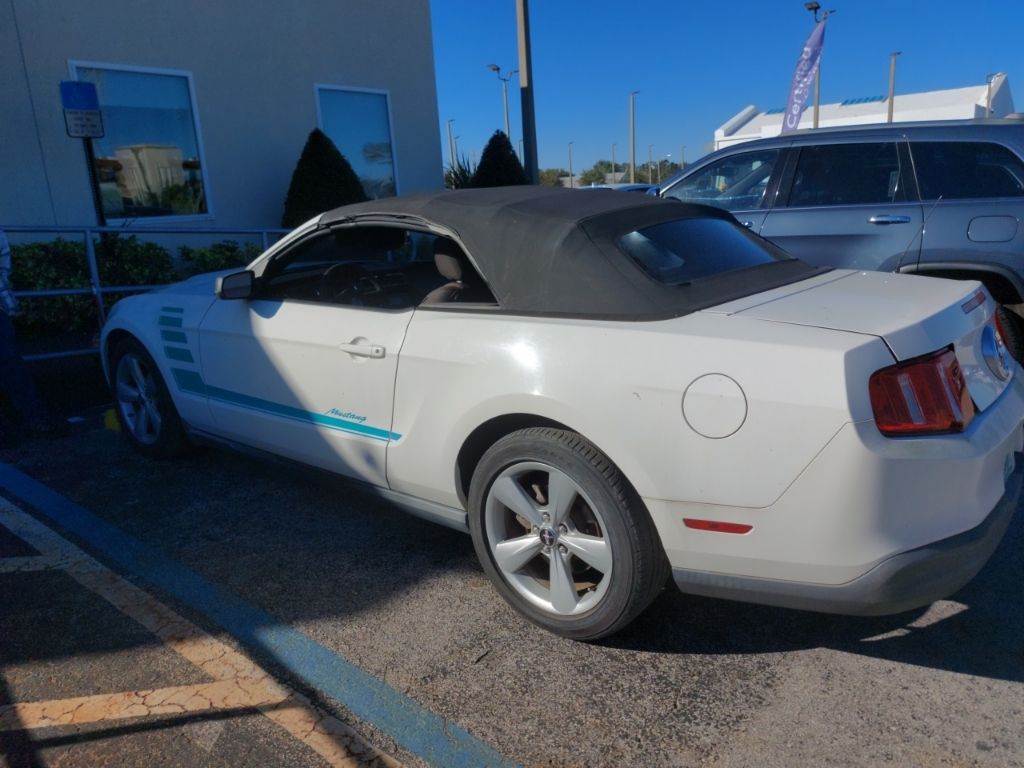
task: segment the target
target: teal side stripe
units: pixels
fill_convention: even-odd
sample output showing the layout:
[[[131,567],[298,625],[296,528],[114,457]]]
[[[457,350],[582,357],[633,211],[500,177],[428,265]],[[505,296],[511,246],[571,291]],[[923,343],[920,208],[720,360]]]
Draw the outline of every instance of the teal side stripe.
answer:
[[[169,359],[189,363],[194,363],[194,360],[190,350],[184,348],[165,346],[164,349],[166,355]]]
[[[159,319],[159,325],[167,327],[180,328],[182,327],[183,321],[181,317],[167,317],[161,316]]]
[[[198,372],[175,368],[171,369],[176,383],[181,390],[253,410],[308,423],[312,423],[332,429],[351,433],[377,440],[399,440],[401,435],[387,430],[321,414],[208,385],[202,379]]]
[[[183,314],[184,309],[180,307],[171,307],[165,306],[161,307],[161,311],[167,313]]]
[[[169,330],[161,330],[161,337],[163,341],[178,343],[187,343],[187,338],[184,332]]]

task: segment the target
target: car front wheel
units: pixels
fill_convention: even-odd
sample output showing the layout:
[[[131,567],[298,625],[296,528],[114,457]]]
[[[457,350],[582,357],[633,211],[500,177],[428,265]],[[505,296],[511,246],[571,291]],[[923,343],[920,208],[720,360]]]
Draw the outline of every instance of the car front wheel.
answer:
[[[168,458],[182,453],[189,447],[185,431],[157,365],[141,343],[130,337],[118,343],[111,358],[112,386],[116,416],[133,449],[151,458]]]
[[[615,633],[635,618],[654,598],[667,579],[668,565],[652,521],[642,503],[611,461],[577,433],[547,428],[533,428],[516,432],[498,441],[483,456],[473,476],[470,491],[470,527],[476,551],[487,574],[503,597],[518,611],[538,625],[559,635],[580,640],[592,640]]]

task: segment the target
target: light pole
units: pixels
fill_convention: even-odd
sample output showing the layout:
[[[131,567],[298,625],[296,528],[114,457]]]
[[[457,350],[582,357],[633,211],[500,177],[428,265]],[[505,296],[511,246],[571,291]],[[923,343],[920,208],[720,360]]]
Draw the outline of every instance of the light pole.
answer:
[[[896,59],[902,53],[899,51],[891,53],[890,62],[889,91],[888,89],[888,101],[887,122],[892,124],[894,113],[894,96],[896,68]]]
[[[568,144],[568,152],[569,172],[570,188],[574,188],[573,162],[572,153],[572,147],[574,142],[570,141]]]
[[[992,85],[993,81],[996,76],[996,73],[991,73],[986,76],[987,89],[986,96],[986,118],[990,118],[992,114]]]
[[[630,94],[630,182],[634,184],[636,180],[635,145],[635,97],[640,91],[632,91]]]
[[[681,144],[680,161],[680,170],[685,169],[685,152],[686,144],[682,145]]]
[[[521,106],[522,134],[525,139],[523,165],[531,184],[539,184],[539,174],[537,158],[537,144],[534,108],[532,73],[531,41],[530,36],[528,0],[516,0],[517,33]]]
[[[518,142],[519,152],[519,157],[521,164],[523,161],[523,140],[521,137]]]
[[[653,184],[653,144],[649,144],[649,148],[648,171],[648,184]]]
[[[813,128],[819,128],[820,91],[821,73],[821,58],[819,54],[819,63],[815,75],[815,95],[813,119]],[[830,14],[834,13],[834,10],[829,10],[824,12],[819,20],[819,14],[821,7],[819,2],[805,2],[805,8],[813,14],[815,25],[821,21],[826,21]]]
[[[460,137],[461,136],[456,136],[453,138],[453,142],[454,150],[457,157],[458,155],[458,141]]]
[[[611,174],[611,183],[616,183],[616,170],[615,153],[616,143],[612,143],[611,148],[611,161],[612,165]]]
[[[456,153],[452,130],[452,125],[455,119],[449,119],[447,122],[447,131],[449,147],[449,151],[450,167],[455,168],[456,158],[455,159]]]
[[[507,73],[505,77],[502,77],[500,65],[495,64],[489,64],[488,69],[495,72],[502,85],[502,93],[504,112],[504,123],[506,136],[511,142],[507,85],[512,76],[518,72],[518,70],[513,70]]]

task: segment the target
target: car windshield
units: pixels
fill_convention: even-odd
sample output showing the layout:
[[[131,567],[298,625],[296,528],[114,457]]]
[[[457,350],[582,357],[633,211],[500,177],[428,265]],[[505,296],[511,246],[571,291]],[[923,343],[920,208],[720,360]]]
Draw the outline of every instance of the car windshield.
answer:
[[[779,248],[730,221],[716,218],[693,218],[666,222],[631,232],[618,239],[619,247],[650,276],[659,282],[671,285],[686,284],[698,279],[792,258]]]

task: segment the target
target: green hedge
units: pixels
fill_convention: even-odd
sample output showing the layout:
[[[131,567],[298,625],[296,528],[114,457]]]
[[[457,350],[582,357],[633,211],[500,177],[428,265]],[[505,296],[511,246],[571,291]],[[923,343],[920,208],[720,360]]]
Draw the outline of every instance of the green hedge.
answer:
[[[139,241],[136,237],[110,234],[94,241],[101,283],[105,286],[123,286],[164,284],[199,273],[244,266],[258,256],[262,249],[251,243],[243,245],[229,239],[204,248],[181,247],[176,262],[169,250],[157,244]],[[12,246],[13,262],[12,283],[16,291],[89,287],[89,273],[84,244],[80,241],[57,240]],[[19,334],[36,337],[97,330],[97,319],[94,300],[91,295],[23,298],[19,302],[21,311],[16,320]],[[106,295],[105,300],[108,309],[121,295]]]

